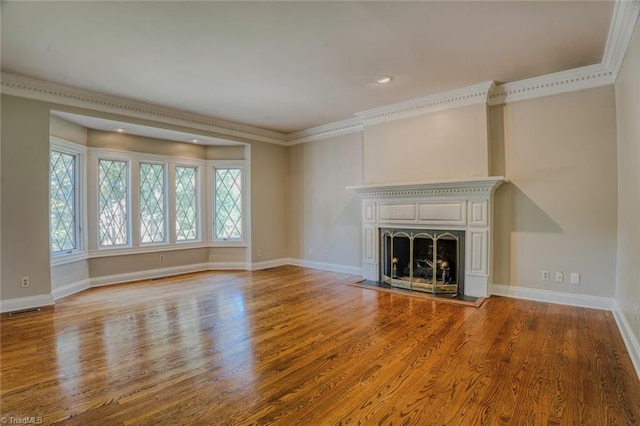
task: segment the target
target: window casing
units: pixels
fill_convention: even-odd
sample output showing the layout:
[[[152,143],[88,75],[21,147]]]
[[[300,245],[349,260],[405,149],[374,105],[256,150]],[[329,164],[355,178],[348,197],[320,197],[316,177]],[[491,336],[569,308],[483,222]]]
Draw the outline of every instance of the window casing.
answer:
[[[99,158],[98,164],[98,245],[102,247],[126,246],[130,244],[129,195],[129,162],[125,160]]]
[[[91,147],[69,143],[82,149],[73,160],[78,170],[73,173],[76,182],[77,212],[77,234],[78,248],[82,253],[72,255],[66,252],[52,254],[51,261],[52,266],[82,259],[139,253],[145,253],[213,246],[219,247],[232,246],[245,248],[250,237],[250,217],[248,193],[249,171],[244,160],[208,160],[172,157],[168,156]],[[145,208],[158,226],[154,225],[161,236],[147,242],[141,222],[145,215]],[[214,221],[215,204],[219,205],[217,219],[226,225],[218,231],[216,239]],[[155,193],[154,201],[146,207],[143,202],[145,188]],[[219,186],[217,204],[214,191],[216,171]],[[146,209],[152,205],[160,206],[160,215],[152,216],[157,212],[152,208]],[[225,206],[224,214],[221,206]]]
[[[167,198],[166,171],[166,165],[162,164],[145,162],[139,162],[139,206],[140,228],[140,240],[141,244],[157,243],[164,243],[167,239],[166,202]]]
[[[198,183],[199,175],[197,166],[189,166],[175,165],[175,233],[177,242],[185,242],[198,240],[199,234],[199,216],[198,212],[199,208],[198,201]]]
[[[245,181],[244,164],[236,162],[224,162],[220,161],[213,165],[213,239],[217,242],[243,242],[245,239],[245,224],[246,220],[245,215],[246,208],[245,203]]]
[[[85,207],[86,201],[84,189],[84,183],[86,174],[85,163],[86,148],[81,145],[66,141],[55,137],[50,137],[50,183],[49,187],[50,225],[50,250],[53,263],[65,263],[65,261],[75,261],[77,257],[85,255],[86,245],[84,229],[85,229]]]

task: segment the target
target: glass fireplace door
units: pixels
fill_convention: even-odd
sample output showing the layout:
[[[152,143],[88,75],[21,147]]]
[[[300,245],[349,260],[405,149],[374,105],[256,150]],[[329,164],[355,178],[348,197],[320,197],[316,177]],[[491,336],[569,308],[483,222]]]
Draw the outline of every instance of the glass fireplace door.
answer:
[[[462,293],[464,276],[464,231],[399,230],[393,229],[381,229],[381,269],[382,281],[396,287],[432,293],[454,294]]]

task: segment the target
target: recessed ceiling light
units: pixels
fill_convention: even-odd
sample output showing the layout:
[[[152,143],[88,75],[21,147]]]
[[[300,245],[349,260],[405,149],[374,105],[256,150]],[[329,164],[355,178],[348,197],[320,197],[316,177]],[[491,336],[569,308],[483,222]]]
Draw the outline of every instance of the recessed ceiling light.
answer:
[[[199,140],[194,138],[193,139],[189,139],[189,142],[195,143],[199,143]]]
[[[382,84],[386,84],[392,81],[393,79],[394,78],[390,75],[380,75],[376,80],[376,82]]]
[[[120,133],[124,133],[126,130],[122,128],[118,128],[114,130],[116,130],[116,132]]]

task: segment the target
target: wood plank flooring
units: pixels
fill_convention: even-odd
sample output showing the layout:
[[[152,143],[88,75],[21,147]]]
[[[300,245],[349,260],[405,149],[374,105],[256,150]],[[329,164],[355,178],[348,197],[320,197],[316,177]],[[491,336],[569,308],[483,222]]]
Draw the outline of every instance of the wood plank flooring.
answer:
[[[229,425],[261,424],[288,425],[388,424],[399,425],[627,425],[640,423],[640,384],[610,312],[495,297],[488,299],[481,308],[466,307],[347,286],[359,277],[289,266],[254,272],[213,272],[93,289],[68,297],[40,313],[1,318],[1,415],[7,417],[41,417],[44,424],[93,425],[168,425],[172,424]]]

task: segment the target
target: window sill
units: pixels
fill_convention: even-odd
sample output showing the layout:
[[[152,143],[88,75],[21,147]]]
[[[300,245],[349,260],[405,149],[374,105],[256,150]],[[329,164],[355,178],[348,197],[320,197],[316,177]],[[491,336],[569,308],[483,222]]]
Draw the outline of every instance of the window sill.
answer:
[[[87,260],[88,256],[87,252],[75,252],[67,254],[58,254],[51,257],[50,264],[51,267],[58,266],[66,264],[73,263],[80,261]]]
[[[245,248],[249,245],[244,241],[230,241],[216,240],[218,241],[213,241],[209,243],[209,247],[236,247]]]
[[[195,242],[183,242],[167,244],[153,244],[136,247],[110,248],[103,248],[95,250],[91,250],[89,253],[89,258],[96,258],[140,254],[162,252],[191,249],[204,248],[208,247],[207,243],[203,243],[200,241]]]

